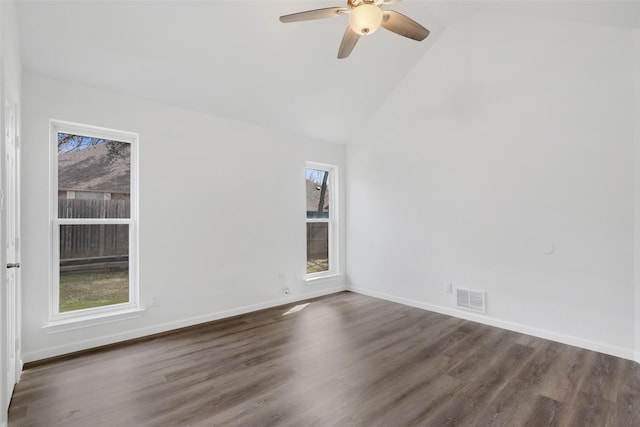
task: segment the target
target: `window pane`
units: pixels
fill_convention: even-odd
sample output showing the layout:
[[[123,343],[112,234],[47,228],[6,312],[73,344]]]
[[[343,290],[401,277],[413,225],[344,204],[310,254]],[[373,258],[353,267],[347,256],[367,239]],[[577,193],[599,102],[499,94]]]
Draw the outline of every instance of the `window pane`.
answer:
[[[329,202],[330,198],[329,183],[329,171],[313,169],[306,169],[306,194],[307,218],[329,218]]]
[[[58,218],[130,218],[131,147],[129,143],[81,136],[58,132]]]
[[[129,225],[125,224],[110,225],[60,225],[60,264],[59,311],[63,312],[129,302]]]
[[[328,223],[324,222],[314,222],[310,223],[307,223],[307,274],[321,272],[329,270],[328,241]]]

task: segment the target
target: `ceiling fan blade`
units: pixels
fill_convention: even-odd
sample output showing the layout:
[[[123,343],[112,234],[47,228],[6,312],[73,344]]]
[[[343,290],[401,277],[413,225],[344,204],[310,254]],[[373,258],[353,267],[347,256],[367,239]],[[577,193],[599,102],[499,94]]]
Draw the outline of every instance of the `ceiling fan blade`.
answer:
[[[382,4],[388,5],[389,4],[399,3],[402,0],[384,0]]]
[[[348,26],[345,32],[340,45],[337,57],[338,59],[342,59],[348,57],[352,51],[361,36],[355,32]]]
[[[338,16],[344,12],[348,12],[349,9],[342,7],[330,7],[332,8],[327,8],[312,10],[281,16],[279,18],[281,22],[286,23],[304,21],[322,19],[330,18]]]
[[[405,37],[418,41],[424,40],[430,33],[426,28],[410,18],[400,13],[390,10],[385,10],[381,26],[390,31]]]

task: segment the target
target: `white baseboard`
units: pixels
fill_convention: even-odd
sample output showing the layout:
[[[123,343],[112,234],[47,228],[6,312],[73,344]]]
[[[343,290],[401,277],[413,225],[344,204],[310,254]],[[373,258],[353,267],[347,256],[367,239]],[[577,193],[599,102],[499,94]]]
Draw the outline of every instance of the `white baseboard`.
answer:
[[[630,360],[634,360],[640,364],[640,352],[635,352],[634,350],[607,344],[578,337],[567,335],[526,325],[494,318],[484,315],[480,315],[459,310],[452,308],[429,304],[414,300],[395,296],[357,287],[349,287],[348,290],[361,294],[397,303],[430,311],[505,329],[557,342],[603,353]]]
[[[16,384],[20,382],[24,364],[22,357],[20,357],[17,371],[16,376]]]
[[[345,285],[312,291],[297,295],[293,295],[259,303],[180,320],[114,334],[83,340],[23,353],[23,359],[25,363],[44,359],[83,350],[155,334],[204,323],[247,313],[326,295],[336,293],[347,290]]]

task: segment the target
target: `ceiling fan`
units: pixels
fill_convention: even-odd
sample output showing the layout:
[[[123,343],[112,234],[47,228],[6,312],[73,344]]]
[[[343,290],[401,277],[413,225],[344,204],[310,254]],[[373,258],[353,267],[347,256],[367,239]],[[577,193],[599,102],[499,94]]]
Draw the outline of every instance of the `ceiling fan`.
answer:
[[[429,34],[429,30],[405,15],[391,10],[382,10],[383,5],[397,3],[402,0],[347,0],[347,7],[334,7],[312,10],[281,16],[279,21],[286,23],[329,18],[349,14],[349,26],[345,32],[339,48],[337,57],[341,59],[349,56],[361,36],[372,34],[381,26],[390,31],[405,37],[418,41],[424,40]]]

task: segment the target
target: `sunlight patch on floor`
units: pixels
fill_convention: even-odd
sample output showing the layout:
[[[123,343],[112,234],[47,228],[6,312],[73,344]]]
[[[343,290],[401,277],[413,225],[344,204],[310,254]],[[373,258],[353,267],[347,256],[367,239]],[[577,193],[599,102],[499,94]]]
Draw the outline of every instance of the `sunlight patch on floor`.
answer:
[[[302,310],[307,307],[310,303],[306,303],[304,304],[300,304],[293,307],[283,314],[283,316],[284,316],[298,312]]]

